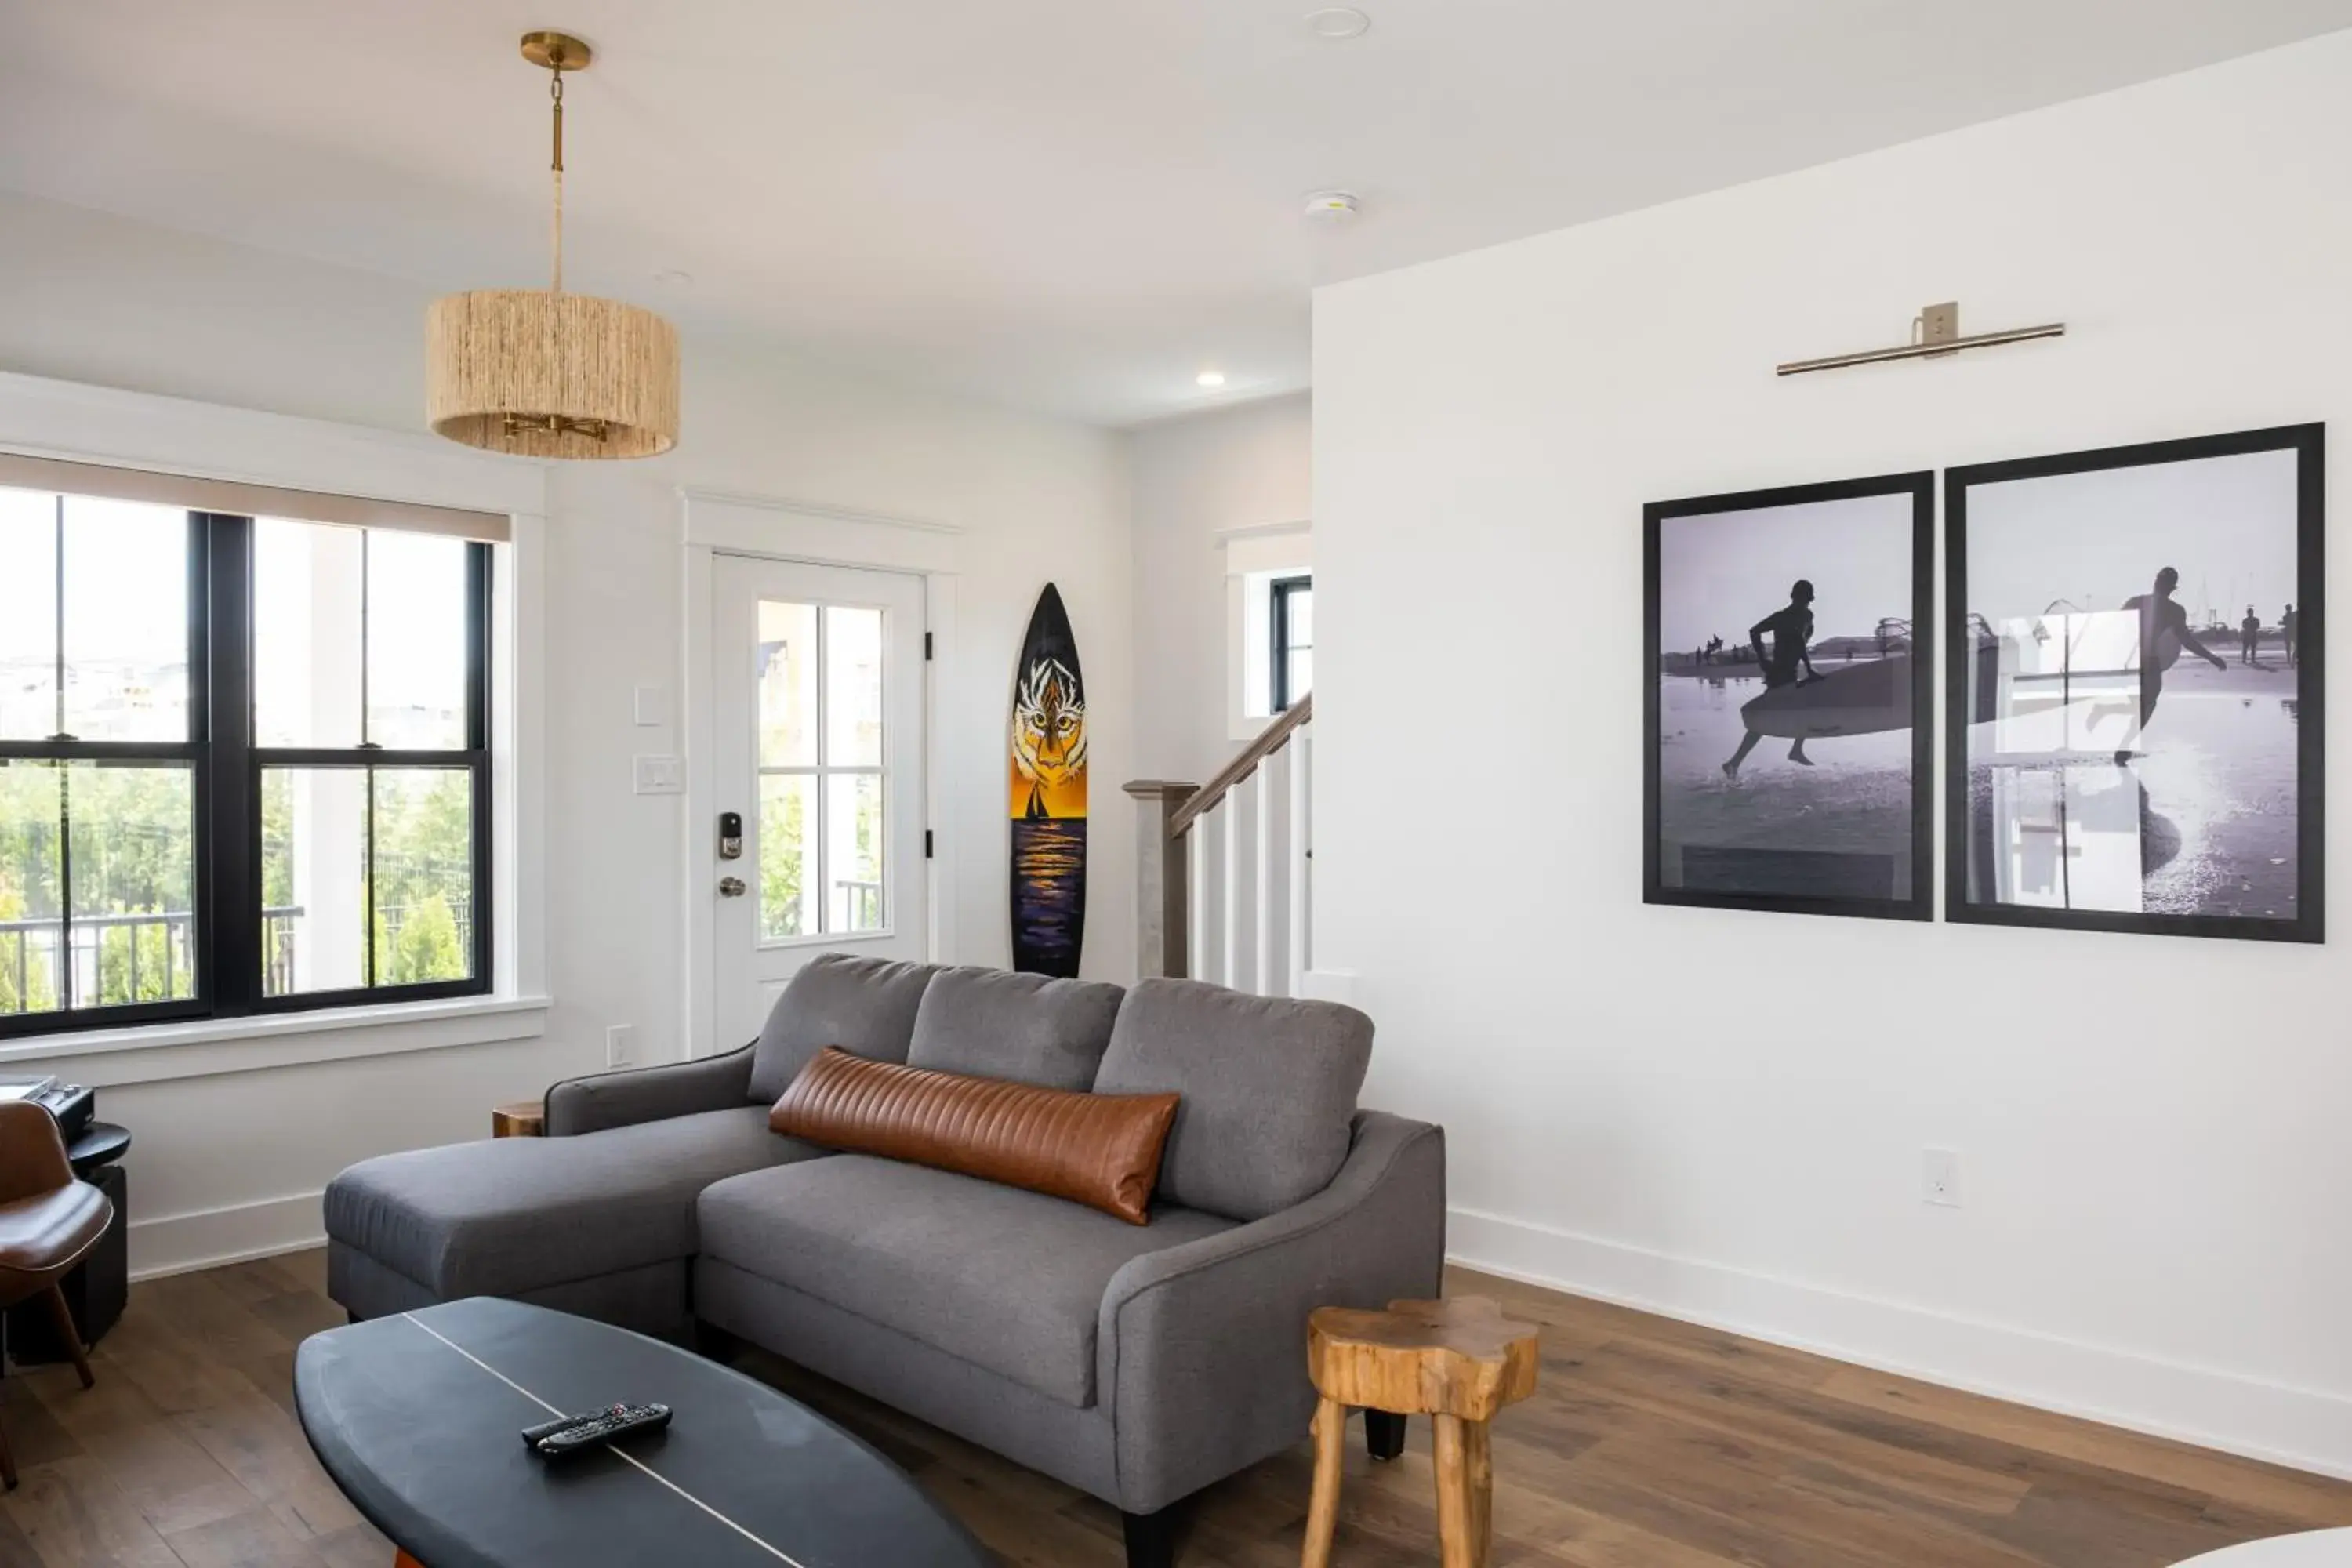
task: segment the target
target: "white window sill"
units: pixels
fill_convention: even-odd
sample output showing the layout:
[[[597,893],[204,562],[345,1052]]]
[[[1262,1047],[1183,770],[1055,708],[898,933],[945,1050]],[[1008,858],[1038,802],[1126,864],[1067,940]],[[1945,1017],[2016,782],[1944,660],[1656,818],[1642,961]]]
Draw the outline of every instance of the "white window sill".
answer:
[[[534,1038],[544,1035],[548,996],[476,997],[87,1030],[22,1037],[0,1042],[0,1073],[47,1072],[95,1088],[258,1070],[335,1060]]]

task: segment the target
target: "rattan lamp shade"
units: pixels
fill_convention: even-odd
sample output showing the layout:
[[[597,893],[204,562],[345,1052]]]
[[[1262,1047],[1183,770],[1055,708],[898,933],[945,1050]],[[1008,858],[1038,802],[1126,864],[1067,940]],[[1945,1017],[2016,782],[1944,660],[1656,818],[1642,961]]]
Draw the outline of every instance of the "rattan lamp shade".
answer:
[[[679,426],[679,353],[674,326],[651,311],[617,300],[542,290],[478,290],[441,298],[429,310],[427,324],[427,416],[436,433],[474,447],[531,457],[569,459],[639,458],[658,455],[675,446]]]

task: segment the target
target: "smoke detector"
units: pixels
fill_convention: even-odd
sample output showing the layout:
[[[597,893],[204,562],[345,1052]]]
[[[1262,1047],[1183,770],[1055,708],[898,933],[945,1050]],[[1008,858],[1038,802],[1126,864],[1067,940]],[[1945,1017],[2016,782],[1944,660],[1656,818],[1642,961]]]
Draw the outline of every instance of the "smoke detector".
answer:
[[[1351,7],[1337,6],[1318,9],[1307,14],[1305,19],[1308,29],[1321,39],[1342,41],[1358,37],[1369,30],[1370,20],[1364,12]]]
[[[1314,192],[1305,198],[1303,211],[1309,219],[1324,223],[1343,223],[1352,219],[1359,214],[1359,198],[1350,193],[1338,189]]]

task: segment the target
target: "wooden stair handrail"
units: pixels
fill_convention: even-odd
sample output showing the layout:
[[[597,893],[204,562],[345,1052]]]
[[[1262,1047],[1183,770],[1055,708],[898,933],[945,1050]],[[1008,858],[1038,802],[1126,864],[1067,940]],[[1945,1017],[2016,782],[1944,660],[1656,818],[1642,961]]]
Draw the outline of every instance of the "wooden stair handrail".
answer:
[[[1313,700],[1311,691],[1285,711],[1223,770],[1187,800],[1168,821],[1168,837],[1172,840],[1182,837],[1194,820],[1218,805],[1234,787],[1253,773],[1268,756],[1285,745],[1294,731],[1311,721]]]

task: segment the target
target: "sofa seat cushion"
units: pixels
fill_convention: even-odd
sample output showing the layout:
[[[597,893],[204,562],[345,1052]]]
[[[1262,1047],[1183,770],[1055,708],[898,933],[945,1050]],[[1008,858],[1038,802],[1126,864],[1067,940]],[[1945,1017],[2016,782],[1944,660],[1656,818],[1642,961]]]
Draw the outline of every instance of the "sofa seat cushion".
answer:
[[[696,1251],[696,1196],[709,1184],[728,1176],[823,1155],[825,1151],[769,1131],[765,1108],[748,1106],[671,1118],[572,1137],[501,1139],[384,1155],[352,1165],[331,1181],[324,1195],[328,1236],[448,1300],[477,1294],[508,1295],[689,1257]]]
[[[1110,1278],[1129,1259],[1232,1228],[1232,1222],[1198,1212],[1162,1206],[1140,1227],[1072,1203],[971,1177],[846,1152],[824,1160],[737,1176],[709,1186],[698,1202],[702,1254],[866,1318],[1068,1405],[1082,1408],[1094,1403],[1097,1317]]]

